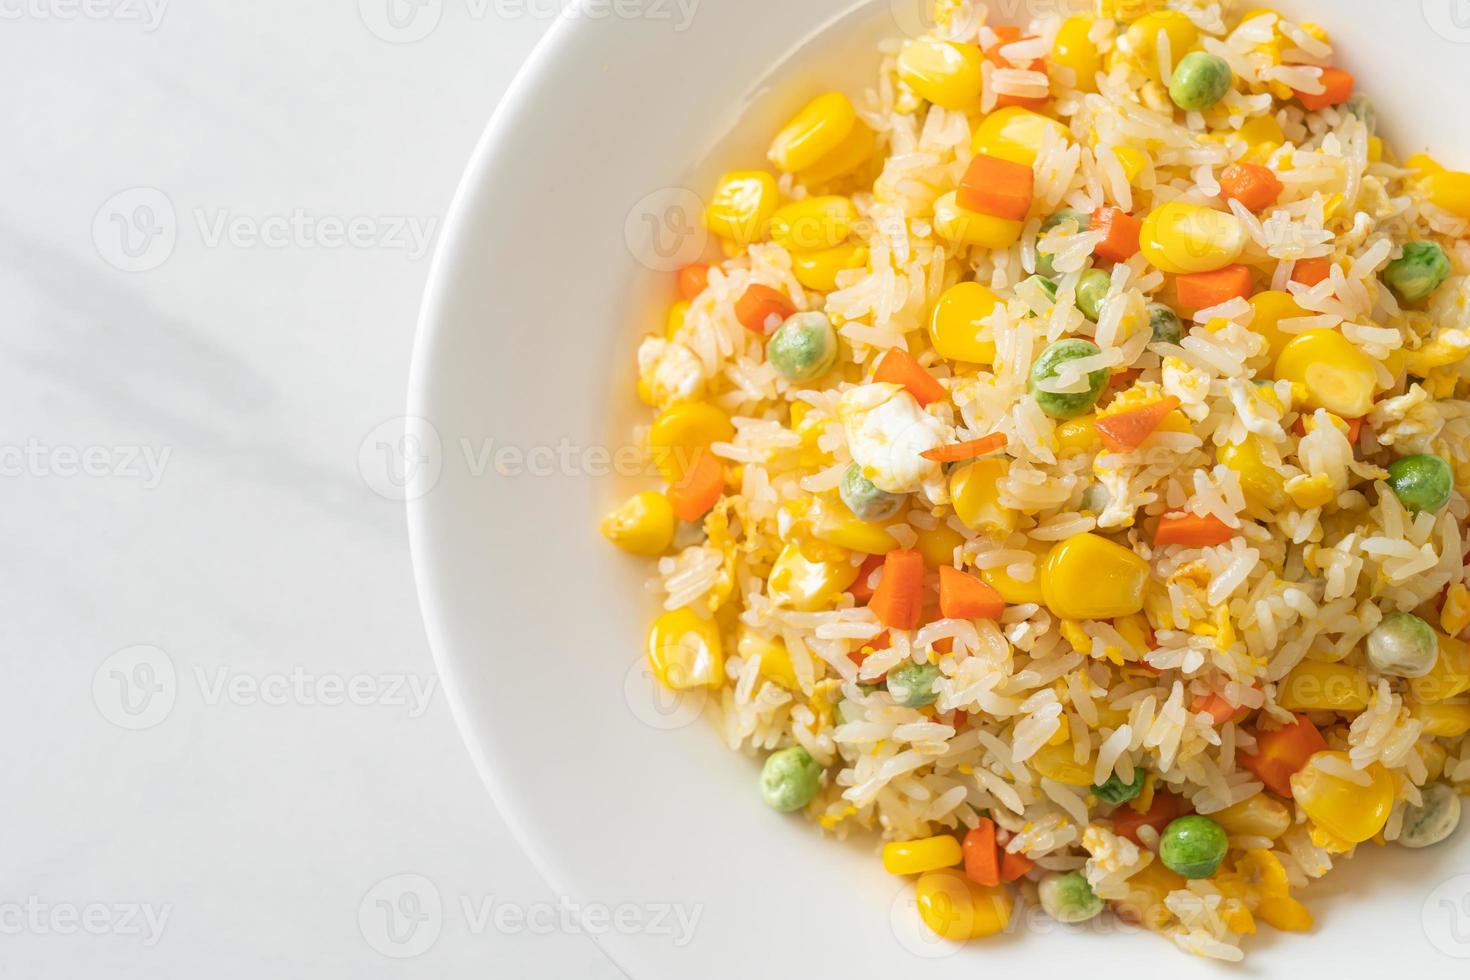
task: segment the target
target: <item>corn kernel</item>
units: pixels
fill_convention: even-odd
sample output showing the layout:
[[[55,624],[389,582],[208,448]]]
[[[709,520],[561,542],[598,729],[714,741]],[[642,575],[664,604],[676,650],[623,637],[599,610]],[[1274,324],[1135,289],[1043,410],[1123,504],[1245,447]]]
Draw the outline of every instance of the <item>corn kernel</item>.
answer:
[[[1384,157],[1385,145],[1382,137],[1372,136],[1368,142],[1368,159],[1370,163],[1378,163],[1382,161]]]
[[[1173,919],[1173,915],[1166,906],[1165,901],[1170,892],[1185,888],[1187,882],[1183,877],[1164,867],[1161,861],[1156,859],[1126,880],[1127,896],[1117,903],[1117,911],[1124,920],[1152,930],[1161,930]]]
[[[899,546],[884,524],[861,521],[842,503],[823,501],[810,516],[813,536],[819,540],[846,550],[871,555],[885,554]]]
[[[1093,643],[1092,638],[1086,633],[1079,621],[1068,619],[1062,619],[1059,624],[1060,631],[1064,639],[1079,653],[1088,654],[1092,653]]]
[[[677,523],[670,502],[663,494],[653,491],[644,491],[633,496],[620,507],[606,516],[601,525],[601,534],[620,548],[633,554],[651,556],[662,554],[671,545]]]
[[[799,690],[799,684],[795,675],[789,652],[781,640],[764,636],[741,624],[737,639],[737,650],[742,659],[747,661],[759,657],[759,676],[789,691],[795,692]]]
[[[1462,583],[1457,582],[1448,587],[1440,618],[1440,624],[1445,633],[1457,635],[1470,625],[1470,590]]]
[[[795,172],[813,166],[824,156],[835,149],[848,137],[857,121],[855,109],[846,95],[838,92],[830,92],[819,96],[801,109],[778,133],[769,150],[768,157],[777,168],[785,172]]]
[[[1437,737],[1458,738],[1470,732],[1470,704],[1427,704],[1409,701],[1410,716],[1424,724],[1424,736]]]
[[[897,63],[899,78],[924,100],[949,110],[962,110],[979,102],[981,94],[983,55],[978,45],[925,38],[909,42],[900,53]]]
[[[1285,142],[1285,133],[1274,115],[1264,115],[1250,118],[1239,128],[1238,133],[1248,144],[1273,143],[1278,146]]]
[[[1470,646],[1459,639],[1437,632],[1439,654],[1434,667],[1423,677],[1412,679],[1409,683],[1414,698],[1421,702],[1442,702],[1470,691]]]
[[[1446,171],[1439,173],[1430,174],[1427,179],[1430,200],[1436,205],[1463,218],[1470,218],[1470,173]]]
[[[1394,778],[1382,764],[1374,762],[1361,772],[1368,782],[1364,786],[1322,769],[1321,764],[1330,757],[1340,766],[1350,766],[1350,758],[1346,752],[1317,752],[1290,780],[1293,798],[1311,820],[1330,835],[1352,844],[1363,842],[1377,834],[1387,822],[1394,799]]]
[[[1278,930],[1290,932],[1306,932],[1313,927],[1313,919],[1310,913],[1301,902],[1289,896],[1263,898],[1256,911],[1256,916]]]
[[[1027,166],[1033,166],[1043,144],[1046,131],[1050,128],[1063,141],[1070,141],[1070,131],[1058,121],[1018,106],[1013,106],[1000,109],[985,116],[974,130],[971,149],[978,154],[984,154]]]
[[[772,240],[790,251],[808,251],[834,248],[846,240],[858,218],[857,208],[849,198],[840,196],[823,196],[809,198],[788,204],[778,209],[770,219],[769,232]]]
[[[1145,258],[1157,268],[1167,273],[1184,274],[1215,271],[1235,262],[1245,248],[1247,237],[1244,226],[1233,214],[1174,200],[1155,209],[1144,220],[1140,236],[1140,245]]]
[[[1277,510],[1286,504],[1285,481],[1278,468],[1266,462],[1260,438],[1250,434],[1242,443],[1218,447],[1217,454],[1218,461],[1238,474],[1243,491],[1249,503],[1268,510]]]
[[[734,428],[727,414],[715,406],[705,402],[682,402],[666,409],[656,417],[649,431],[648,442],[654,461],[661,474],[672,482],[682,478],[698,452],[708,449],[713,443],[728,440],[734,436]]]
[[[961,522],[973,530],[1001,538],[1016,529],[1018,517],[1017,512],[1000,504],[998,484],[1008,475],[1009,461],[1002,457],[986,457],[960,466],[951,472],[949,482],[952,505]]]
[[[813,252],[792,252],[792,270],[798,281],[807,288],[821,292],[832,292],[836,287],[838,273],[846,270],[862,268],[866,263],[869,252],[865,246],[855,243],[845,243],[834,247]]]
[[[969,211],[958,205],[955,192],[948,192],[934,202],[934,230],[940,237],[957,244],[981,246],[992,249],[1008,248],[1020,239],[1024,223]]]
[[[1101,446],[1101,441],[1096,428],[1096,416],[1089,414],[1065,421],[1058,425],[1055,432],[1060,450],[1064,453],[1097,451]]]
[[[713,620],[703,619],[686,607],[663,613],[655,620],[648,635],[648,658],[654,674],[665,687],[678,690],[720,686],[724,679],[722,644],[718,626]]]
[[[1072,16],[1063,22],[1056,35],[1050,62],[1054,65],[1070,69],[1074,73],[1076,90],[1083,92],[1097,92],[1096,75],[1103,70],[1103,61],[1096,44],[1091,38],[1092,18],[1084,16]]]
[[[1052,548],[1040,572],[1041,585],[1046,604],[1053,614],[1061,618],[1080,619],[1102,619],[1133,614],[1142,611],[1144,591],[1151,573],[1147,562],[1129,549],[1094,534],[1083,533],[1061,541]]]
[[[1283,291],[1272,290],[1256,294],[1249,301],[1255,313],[1248,326],[1251,331],[1265,338],[1268,344],[1269,363],[1274,365],[1281,352],[1294,336],[1281,331],[1279,325],[1282,320],[1311,315],[1299,305],[1291,294]]]
[[[1210,815],[1230,835],[1263,837],[1276,840],[1286,833],[1292,822],[1292,812],[1282,803],[1262,793],[1257,794]]]
[[[1093,762],[1077,763],[1075,759],[1073,746],[1065,741],[1056,745],[1044,745],[1027,761],[1028,765],[1041,776],[1064,785],[1079,787],[1092,786]]]
[[[671,306],[666,318],[665,337],[671,341],[683,327],[690,307],[689,300],[679,300]]]
[[[1030,580],[1024,580],[1013,577],[1004,566],[981,569],[981,579],[997,591],[1005,602],[1012,605],[1023,604],[1040,604],[1044,602],[1039,571]]]
[[[1330,711],[1356,713],[1368,706],[1370,689],[1366,673],[1361,669],[1338,663],[1304,661],[1291,670],[1277,685],[1277,704],[1289,710]]]
[[[1287,493],[1299,509],[1306,510],[1327,506],[1336,499],[1337,494],[1331,477],[1325,474],[1317,474],[1312,476],[1300,475],[1287,481],[1285,488]]]
[[[807,186],[822,185],[852,173],[870,161],[877,146],[876,133],[868,126],[859,120],[844,140],[814,163],[798,172],[798,179]]]
[[[1148,158],[1142,151],[1130,146],[1120,145],[1113,147],[1113,151],[1129,183],[1136,185],[1139,177],[1147,167]]]
[[[767,223],[778,207],[779,193],[775,178],[765,171],[735,171],[724,174],[717,183],[706,208],[704,218],[706,226],[713,233],[740,245],[747,245],[765,236]]]
[[[935,528],[916,530],[917,539],[916,548],[922,555],[926,563],[933,567],[950,566],[954,565],[954,551],[964,543],[964,537],[944,523],[939,523]]]
[[[1158,55],[1159,36],[1167,35],[1170,47],[1170,57],[1175,65],[1197,44],[1199,33],[1193,22],[1184,14],[1172,9],[1145,15],[1131,25],[1120,40],[1120,45],[1150,79],[1156,83],[1167,84],[1170,79],[1162,78]]]
[[[1343,418],[1357,418],[1367,415],[1372,409],[1377,377],[1373,362],[1341,334],[1332,329],[1313,329],[1300,334],[1286,345],[1277,360],[1275,374],[1277,378],[1302,383],[1306,390],[1305,404],[1311,408],[1323,408]]]
[[[831,605],[856,579],[859,569],[848,561],[809,560],[795,543],[788,543],[778,556],[767,579],[767,594],[775,604],[806,612],[816,611]]]
[[[886,844],[883,849],[882,859],[885,870],[894,875],[921,874],[958,865],[963,862],[963,852],[959,840],[948,834],[933,837]]]
[[[944,869],[921,876],[916,885],[916,906],[921,920],[937,937],[956,942],[963,942],[1003,932],[1008,925],[1013,908],[1013,897],[1004,886],[989,887],[976,884],[957,870]]]
[[[1446,168],[1433,158],[1423,153],[1416,153],[1407,158],[1404,164],[1405,168],[1415,172],[1422,176],[1427,176],[1446,172]]]
[[[1000,302],[996,294],[987,287],[977,282],[967,281],[953,286],[944,292],[936,304],[929,322],[929,335],[936,351],[946,359],[991,365],[996,353],[995,343],[990,337],[991,330],[984,322],[992,313]]]

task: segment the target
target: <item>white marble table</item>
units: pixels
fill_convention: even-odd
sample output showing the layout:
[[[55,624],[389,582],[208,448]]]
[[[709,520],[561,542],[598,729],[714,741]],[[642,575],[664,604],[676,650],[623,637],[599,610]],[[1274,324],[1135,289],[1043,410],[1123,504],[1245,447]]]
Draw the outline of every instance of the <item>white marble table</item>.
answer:
[[[552,3],[463,0],[17,0],[0,5],[0,114],[8,134],[0,158],[0,518],[6,559],[0,566],[0,732],[4,798],[0,823],[0,975],[19,978],[452,977],[618,977],[590,939],[571,930],[483,791],[437,687],[413,592],[402,505],[375,495],[359,471],[359,447],[382,422],[401,415],[414,322],[431,247],[464,162],[513,73],[552,19]],[[412,932],[404,892],[439,896]]]

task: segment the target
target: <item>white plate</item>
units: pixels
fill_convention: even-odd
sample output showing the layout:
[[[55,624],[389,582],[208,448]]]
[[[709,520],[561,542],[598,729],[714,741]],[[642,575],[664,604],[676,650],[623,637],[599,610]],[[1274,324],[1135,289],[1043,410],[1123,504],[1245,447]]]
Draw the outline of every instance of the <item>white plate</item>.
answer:
[[[870,5],[855,15],[839,0],[701,0],[683,31],[675,0],[647,0],[639,6],[593,3],[557,25],[530,60],[490,126],[466,173],[426,294],[409,399],[427,459],[409,509],[421,600],[434,651],[466,740],[494,797],[552,883],[575,903],[622,914],[603,926],[602,946],[637,980],[661,978],[872,976],[975,977],[979,969],[1041,968],[1075,956],[1091,977],[1135,977],[1150,966],[1181,978],[1223,973],[1147,935],[1096,935],[1024,914],[1011,935],[962,948],[926,942],[914,927],[909,884],[886,876],[866,845],[827,843],[799,819],[776,816],[758,799],[755,762],[727,752],[692,704],[655,701],[640,644],[653,604],[642,587],[648,569],[604,544],[595,530],[602,509],[637,481],[597,473],[640,415],[631,395],[635,339],[658,326],[673,293],[671,270],[699,243],[678,231],[698,224],[691,204],[720,169],[762,165],[762,147],[778,121],[823,87],[867,85],[877,62],[867,41],[911,25],[918,0]],[[1311,938],[1265,934],[1247,945],[1250,972],[1352,968],[1354,975],[1463,972],[1470,949],[1470,874],[1470,832],[1452,845],[1420,852],[1372,848],[1310,893],[1319,928]],[[1380,108],[1384,129],[1405,154],[1430,145],[1448,159],[1470,163],[1470,143],[1456,107],[1470,87],[1470,21],[1453,19],[1454,1],[1319,0],[1285,4],[1288,11],[1315,11]],[[668,908],[699,918],[689,940]],[[665,231],[662,249],[649,241],[650,220]],[[640,20],[608,15],[632,8],[650,12]]]

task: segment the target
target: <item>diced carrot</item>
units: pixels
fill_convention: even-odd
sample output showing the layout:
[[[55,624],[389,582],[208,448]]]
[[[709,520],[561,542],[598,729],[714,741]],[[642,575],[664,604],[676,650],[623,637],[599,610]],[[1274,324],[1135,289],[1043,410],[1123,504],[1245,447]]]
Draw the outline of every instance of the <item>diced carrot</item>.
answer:
[[[1011,69],[1018,67],[1001,55],[1000,48],[1023,39],[1021,29],[1013,25],[999,25],[991,28],[999,40],[984,51],[985,58],[999,68]],[[1017,106],[1036,108],[1046,104],[1050,96],[1021,96],[1009,94],[998,94],[995,109]],[[1032,71],[1046,73],[1046,63],[1044,59],[1034,59],[1025,68]]]
[[[968,720],[968,712],[958,709],[954,711],[951,726],[957,730]]]
[[[713,454],[707,451],[700,451],[695,456],[691,465],[683,477],[672,484],[667,492],[674,513],[680,520],[692,522],[700,520],[718,501],[725,487],[723,466]]]
[[[866,603],[871,597],[874,589],[868,584],[874,571],[883,564],[883,555],[869,555],[860,566],[858,576],[854,583],[848,590],[858,603]]]
[[[1145,826],[1151,827],[1160,834],[1170,822],[1182,814],[1183,806],[1179,798],[1167,792],[1156,790],[1148,809],[1142,812],[1137,811],[1130,807],[1123,807],[1113,815],[1114,833],[1128,839],[1141,846],[1143,842],[1137,837],[1139,829]]]
[[[776,330],[784,320],[795,312],[795,307],[785,295],[770,287],[760,284],[751,284],[735,303],[735,313],[739,322],[749,330],[766,337]]]
[[[1123,390],[1131,386],[1142,375],[1142,369],[1130,368],[1115,371],[1109,376],[1108,388],[1117,391]]]
[[[1001,884],[1000,860],[996,839],[996,825],[992,819],[981,817],[977,826],[966,833],[962,843],[965,874],[972,882],[985,887],[995,887]]]
[[[984,438],[944,446],[921,453],[924,458],[942,463],[963,461],[981,456],[1003,448],[1007,445],[1007,436],[1003,433],[995,433]]]
[[[1004,850],[1002,853],[1000,871],[1001,880],[1006,883],[1014,882],[1024,876],[1035,865],[1034,861],[1023,853]]]
[[[1315,286],[1330,277],[1332,264],[1331,257],[1314,257],[1297,260],[1290,278],[1292,282],[1297,282],[1309,287]]]
[[[1125,262],[1140,251],[1140,237],[1142,221],[1118,208],[1100,208],[1091,215],[1090,230],[1103,230],[1106,236],[1094,249],[1095,254],[1106,261]]]
[[[1190,547],[1201,547],[1221,544],[1231,539],[1237,533],[1214,515],[1202,517],[1187,513],[1176,516],[1165,516],[1160,519],[1154,537],[1154,545],[1160,547],[1173,544],[1180,544]]]
[[[1355,80],[1352,74],[1342,69],[1330,67],[1322,69],[1321,81],[1325,88],[1325,92],[1318,94],[1310,94],[1294,89],[1295,95],[1305,108],[1312,111],[1344,103],[1353,95]]]
[[[1196,311],[1216,306],[1236,297],[1247,298],[1252,294],[1252,279],[1250,269],[1243,265],[1231,265],[1215,271],[1180,275],[1176,277],[1176,287],[1179,304],[1183,308]]]
[[[1343,420],[1348,428],[1346,435],[1349,442],[1354,446],[1358,443],[1365,420],[1364,417]],[[1305,416],[1298,416],[1292,427],[1295,434],[1300,437],[1307,436],[1307,431],[1305,425]]]
[[[1214,725],[1222,725],[1233,718],[1238,719],[1248,713],[1247,709],[1242,708],[1231,703],[1218,693],[1211,692],[1207,694],[1196,695],[1191,702],[1190,709],[1192,713],[1207,712],[1210,716]]]
[[[1297,713],[1293,724],[1272,732],[1258,731],[1255,735],[1258,750],[1256,754],[1240,753],[1240,764],[1259,777],[1268,788],[1282,796],[1291,797],[1290,777],[1300,770],[1315,753],[1328,750],[1328,746],[1322,735],[1305,715]]]
[[[1237,200],[1250,211],[1259,212],[1274,204],[1284,190],[1284,185],[1271,170],[1263,166],[1247,163],[1237,163],[1226,167],[1219,177],[1222,198]]]
[[[874,374],[874,381],[900,384],[905,387],[922,406],[947,398],[947,390],[908,353],[897,348],[891,348],[880,360]]]
[[[710,267],[706,264],[696,263],[683,267],[678,274],[678,288],[682,297],[687,300],[692,300],[707,287]]]
[[[1167,396],[1163,400],[1097,419],[1095,427],[1104,446],[1114,453],[1126,453],[1138,448],[1181,403],[1177,397]]]
[[[981,153],[973,158],[960,182],[956,195],[958,205],[969,211],[1015,221],[1023,220],[1030,210],[1034,197],[1034,173],[1031,167]]]
[[[882,576],[868,604],[880,622],[890,629],[912,630],[918,627],[922,614],[924,560],[919,550],[900,550],[889,551],[885,557]]]
[[[939,570],[940,578],[939,602],[941,615],[948,619],[998,619],[1004,610],[1005,604],[999,593],[986,583],[954,567],[941,566]]]

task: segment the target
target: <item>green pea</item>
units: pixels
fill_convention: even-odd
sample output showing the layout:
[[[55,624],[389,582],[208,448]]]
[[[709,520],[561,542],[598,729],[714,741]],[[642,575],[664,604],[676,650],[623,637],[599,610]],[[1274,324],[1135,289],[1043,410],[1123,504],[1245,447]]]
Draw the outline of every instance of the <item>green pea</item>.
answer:
[[[1087,374],[1088,389],[1080,392],[1062,393],[1045,391],[1040,386],[1045,382],[1057,377],[1061,365],[1066,361],[1095,356],[1102,351],[1090,341],[1069,337],[1049,345],[1032,365],[1028,390],[1045,414],[1055,419],[1066,420],[1085,414],[1096,404],[1110,377],[1110,371],[1104,367]]]
[[[1156,303],[1147,305],[1153,342],[1178,345],[1182,338],[1183,330],[1182,321],[1175,311],[1166,305]]]
[[[937,700],[938,693],[935,687],[940,675],[939,669],[934,665],[909,663],[890,671],[887,676],[887,690],[897,704],[905,707],[916,708],[927,706]]]
[[[1397,841],[1402,847],[1419,848],[1433,845],[1447,839],[1454,831],[1461,820],[1462,804],[1459,794],[1453,789],[1443,783],[1436,783],[1423,788],[1421,792],[1422,804],[1406,806],[1401,831]]]
[[[789,813],[804,808],[816,794],[823,770],[805,749],[799,746],[793,746],[773,753],[768,757],[762,769],[760,780],[761,793],[766,803],[778,812]]]
[[[1377,133],[1377,112],[1371,101],[1361,93],[1356,93],[1342,106],[1343,110],[1359,119],[1366,127],[1370,136]]]
[[[1094,482],[1089,484],[1083,491],[1080,502],[1081,510],[1096,515],[1101,514],[1107,507],[1111,500],[1111,494],[1102,484]]]
[[[1453,270],[1451,263],[1443,248],[1437,242],[1421,240],[1404,244],[1402,257],[1391,261],[1381,274],[1382,280],[1402,302],[1413,303],[1428,297],[1447,279]]]
[[[1085,876],[1079,870],[1065,873],[1050,873],[1041,880],[1038,887],[1038,896],[1044,911],[1058,922],[1070,924],[1083,922],[1092,919],[1103,911],[1104,903],[1093,891]]]
[[[1102,270],[1093,268],[1083,273],[1076,288],[1076,303],[1079,310],[1090,320],[1097,321],[1101,314],[1102,306],[1111,289],[1111,276]]]
[[[800,382],[814,380],[832,368],[837,358],[837,337],[827,316],[819,312],[804,312],[789,316],[772,335],[767,345],[767,358],[776,371],[789,380]]]
[[[845,472],[839,487],[839,495],[846,506],[859,520],[871,522],[882,521],[892,517],[902,508],[903,495],[889,493],[880,489],[864,476],[860,466],[854,462]]]
[[[1425,454],[1402,457],[1389,464],[1387,483],[1404,506],[1414,512],[1426,511],[1433,513],[1443,508],[1449,501],[1453,484],[1453,474],[1447,461],[1436,455]]]
[[[1192,815],[1176,819],[1166,826],[1159,840],[1159,857],[1168,869],[1189,879],[1207,878],[1215,874],[1227,853],[1228,841],[1226,831],[1217,823],[1207,817]]]
[[[1040,287],[1047,295],[1050,299],[1055,300],[1058,288],[1056,282],[1041,275],[1033,275],[1024,281],[1033,283]]]
[[[1092,786],[1092,791],[1099,799],[1112,804],[1121,804],[1136,798],[1142,790],[1145,780],[1146,773],[1143,769],[1135,767],[1131,782],[1125,783],[1119,778],[1116,772],[1112,773],[1104,783]]]
[[[1381,673],[1408,678],[1422,677],[1432,670],[1438,658],[1438,637],[1428,623],[1416,615],[1403,612],[1394,612],[1387,615],[1369,634],[1366,641],[1366,656],[1373,668]]]
[[[1178,62],[1169,85],[1169,93],[1175,104],[1186,111],[1207,109],[1218,103],[1230,89],[1235,78],[1228,63],[1220,56],[1201,51],[1196,51],[1188,54]]]
[[[1090,227],[1090,217],[1080,212],[1064,208],[1045,219],[1040,227],[1040,233],[1044,234],[1068,222],[1074,223],[1076,233]],[[1053,255],[1037,252],[1036,270],[1039,275],[1049,278],[1055,278],[1057,274],[1055,268]]]

